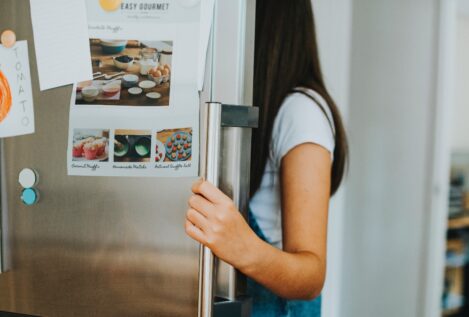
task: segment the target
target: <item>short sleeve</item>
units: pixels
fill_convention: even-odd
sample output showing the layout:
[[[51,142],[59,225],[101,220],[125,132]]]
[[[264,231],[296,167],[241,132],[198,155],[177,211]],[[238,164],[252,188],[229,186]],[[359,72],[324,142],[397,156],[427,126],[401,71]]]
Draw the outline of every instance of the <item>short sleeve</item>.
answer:
[[[295,93],[287,97],[281,107],[274,122],[271,143],[271,153],[272,159],[276,167],[280,167],[281,160],[287,153],[297,146],[306,143],[313,143],[322,146],[331,153],[332,159],[335,145],[333,126],[331,126],[332,118],[329,108],[325,102],[317,93],[315,97],[325,110],[327,115],[321,110],[320,106],[311,99],[304,95],[299,93]]]

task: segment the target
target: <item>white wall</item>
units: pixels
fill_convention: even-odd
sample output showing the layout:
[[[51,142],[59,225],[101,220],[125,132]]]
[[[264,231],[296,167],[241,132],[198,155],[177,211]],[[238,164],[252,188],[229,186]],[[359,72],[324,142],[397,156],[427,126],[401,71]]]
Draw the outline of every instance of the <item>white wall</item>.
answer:
[[[433,126],[434,122],[438,25],[438,0],[378,0],[353,0],[353,22],[349,124],[352,157],[347,192],[344,228],[344,248],[340,316],[424,317],[423,311],[425,276],[425,244],[432,162],[433,148]]]
[[[351,18],[351,6],[352,0],[312,0],[315,15],[319,49],[324,74],[327,86],[346,119],[348,111],[349,89]],[[342,246],[343,240],[343,220],[345,209],[344,189],[333,199],[330,213],[328,241],[328,265],[326,285],[323,294],[323,303],[322,316],[327,317],[340,317],[340,301],[341,277],[343,258]]]
[[[469,12],[465,13],[461,13],[457,20],[456,54],[455,83],[455,96],[453,114],[454,112],[452,128],[452,150],[459,152],[469,152]],[[469,0],[460,1],[468,6]]]

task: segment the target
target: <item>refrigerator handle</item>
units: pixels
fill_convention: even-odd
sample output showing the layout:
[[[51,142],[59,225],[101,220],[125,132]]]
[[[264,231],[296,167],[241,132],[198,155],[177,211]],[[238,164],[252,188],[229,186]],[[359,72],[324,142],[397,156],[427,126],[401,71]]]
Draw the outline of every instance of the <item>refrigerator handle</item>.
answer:
[[[208,181],[218,187],[220,186],[220,176],[222,133],[222,128],[228,127],[243,128],[256,128],[258,125],[259,109],[256,107],[231,105],[223,105],[217,102],[209,102],[201,106],[202,125],[201,134],[202,155],[201,158],[201,175]],[[246,299],[239,299],[235,298],[235,290],[230,290],[231,297],[225,301],[219,302],[214,312],[214,297],[215,273],[215,259],[213,254],[209,248],[201,245],[199,259],[199,292],[198,317],[237,316],[244,316],[242,307],[245,306]],[[231,282],[230,288],[234,287],[235,283]],[[233,273],[235,268],[230,268]]]
[[[210,102],[203,105],[201,110],[204,130],[201,134],[201,140],[203,151],[201,166],[201,171],[204,178],[213,184],[218,187],[219,182],[221,139],[221,130],[222,104],[215,102]],[[213,317],[214,279],[214,256],[211,250],[207,247],[201,245],[199,259],[199,292],[198,317]]]

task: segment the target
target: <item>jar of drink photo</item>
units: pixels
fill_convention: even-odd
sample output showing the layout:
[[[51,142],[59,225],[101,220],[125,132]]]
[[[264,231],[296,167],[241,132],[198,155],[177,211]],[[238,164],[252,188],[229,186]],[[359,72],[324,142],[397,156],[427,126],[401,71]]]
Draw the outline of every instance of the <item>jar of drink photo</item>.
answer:
[[[158,66],[158,53],[156,49],[152,48],[143,48],[141,51],[140,70],[140,74],[145,76],[148,75],[149,71],[153,68]]]

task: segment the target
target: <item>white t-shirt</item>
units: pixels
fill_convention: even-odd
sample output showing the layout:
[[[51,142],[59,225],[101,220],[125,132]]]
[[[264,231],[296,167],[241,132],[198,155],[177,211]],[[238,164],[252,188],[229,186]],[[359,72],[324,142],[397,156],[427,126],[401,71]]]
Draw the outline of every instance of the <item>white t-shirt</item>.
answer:
[[[260,187],[250,201],[249,206],[253,216],[269,243],[279,248],[282,247],[281,199],[279,174],[282,158],[296,146],[306,143],[318,144],[326,149],[333,155],[335,144],[334,132],[331,126],[332,121],[332,115],[326,101],[315,91],[308,89],[302,89],[322,105],[328,116],[331,123],[319,106],[310,98],[298,92],[289,95],[283,102],[275,119],[272,134],[270,146],[270,152],[262,179]]]

